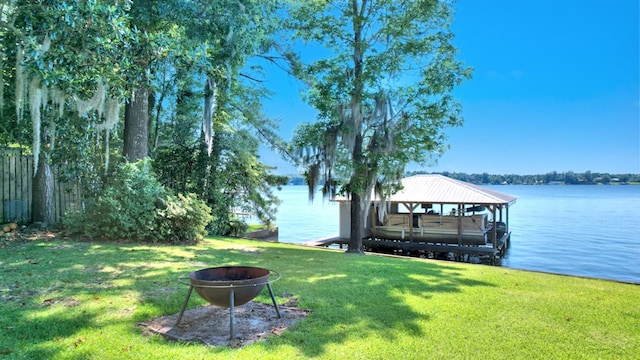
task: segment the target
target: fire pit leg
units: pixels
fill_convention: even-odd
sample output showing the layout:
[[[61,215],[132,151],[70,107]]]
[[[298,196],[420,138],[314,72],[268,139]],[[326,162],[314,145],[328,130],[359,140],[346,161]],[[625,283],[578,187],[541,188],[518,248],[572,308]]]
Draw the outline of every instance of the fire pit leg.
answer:
[[[180,323],[182,319],[183,315],[193,290],[193,286],[190,286],[186,297],[181,310],[178,318],[175,325],[177,327]]]
[[[276,300],[272,289],[270,283],[266,282],[268,283],[266,284],[273,303],[276,310],[276,311],[278,318],[281,318],[281,316]]]
[[[235,336],[234,331],[234,292],[233,285],[230,289],[230,336],[229,340],[233,340]]]

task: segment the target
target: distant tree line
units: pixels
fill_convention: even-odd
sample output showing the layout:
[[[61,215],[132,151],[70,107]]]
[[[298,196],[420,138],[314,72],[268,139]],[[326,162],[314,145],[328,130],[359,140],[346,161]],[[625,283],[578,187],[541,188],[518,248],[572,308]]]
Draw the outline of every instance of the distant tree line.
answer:
[[[618,174],[600,173],[588,171],[581,173],[577,173],[572,171],[562,172],[553,171],[545,174],[529,175],[506,174],[502,175],[494,175],[486,173],[478,174],[472,174],[452,172],[444,172],[438,173],[445,176],[464,181],[476,184],[490,184],[494,185],[503,184],[522,184],[529,185],[552,184],[578,185],[599,184],[623,184],[640,183],[640,174]],[[408,172],[407,176],[428,173],[423,171],[416,171],[414,172]]]
[[[506,174],[502,175],[498,175],[485,173],[479,174],[470,174],[458,172],[436,172],[414,171],[406,173],[406,177],[421,174],[439,174],[459,180],[481,185],[486,184],[496,185],[507,184],[544,185],[554,184],[575,185],[619,184],[640,184],[640,174],[618,174],[600,173],[588,171],[581,173],[577,173],[572,171],[564,172],[550,172],[545,174],[529,175]],[[306,185],[305,178],[301,176],[290,176],[289,185]]]

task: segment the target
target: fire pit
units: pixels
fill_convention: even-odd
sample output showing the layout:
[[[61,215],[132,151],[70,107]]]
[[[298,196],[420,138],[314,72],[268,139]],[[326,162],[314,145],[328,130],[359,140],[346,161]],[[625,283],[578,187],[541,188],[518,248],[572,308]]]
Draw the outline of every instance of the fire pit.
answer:
[[[234,339],[234,307],[242,305],[250,301],[260,294],[265,285],[267,286],[278,317],[279,319],[281,315],[270,284],[272,275],[274,275],[273,281],[279,280],[280,274],[274,271],[264,268],[243,266],[226,266],[202,269],[189,274],[189,283],[190,287],[175,326],[179,325],[191,295],[194,288],[199,295],[211,304],[226,308],[230,308],[230,339]],[[180,276],[179,280],[184,283],[185,278]]]

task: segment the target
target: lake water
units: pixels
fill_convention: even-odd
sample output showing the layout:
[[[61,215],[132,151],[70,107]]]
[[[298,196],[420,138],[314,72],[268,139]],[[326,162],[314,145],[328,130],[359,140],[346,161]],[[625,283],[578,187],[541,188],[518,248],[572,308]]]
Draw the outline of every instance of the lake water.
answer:
[[[551,186],[506,185],[485,187],[517,196],[518,200],[509,210],[510,229],[512,233],[511,246],[502,262],[502,266],[513,268],[640,283],[640,186],[603,186],[591,185]],[[335,236],[339,233],[338,205],[332,202],[324,201],[318,196],[313,203],[308,203],[307,186],[285,186],[277,195],[282,201],[277,216],[280,242],[297,243],[324,237]]]

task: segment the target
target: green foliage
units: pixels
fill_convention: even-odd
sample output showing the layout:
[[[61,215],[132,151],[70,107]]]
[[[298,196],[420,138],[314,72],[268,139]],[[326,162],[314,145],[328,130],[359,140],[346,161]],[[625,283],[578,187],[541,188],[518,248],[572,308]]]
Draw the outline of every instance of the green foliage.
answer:
[[[180,243],[193,241],[202,239],[207,233],[206,226],[213,218],[210,214],[210,210],[202,200],[198,199],[195,194],[191,193],[187,195],[178,194],[178,196],[167,195],[165,201],[164,208],[157,209],[160,236],[158,236],[162,242]]]
[[[53,165],[65,172],[59,181],[73,180],[79,182],[89,197],[94,194],[101,175],[106,173],[104,168],[109,155],[117,159],[119,155],[114,149],[120,148],[117,137],[104,129],[113,129],[114,123],[105,124],[104,102],[97,88],[98,83],[106,85],[105,98],[111,100],[120,99],[126,91],[125,72],[132,71],[127,51],[138,39],[129,27],[128,16],[130,1],[93,0],[89,1],[72,0],[64,1],[51,0],[29,1],[19,0],[0,5],[3,15],[0,19],[0,63],[5,86],[3,100],[11,106],[4,106],[0,118],[0,143],[6,138],[31,146],[36,157],[42,150],[51,160]],[[32,115],[32,125],[27,121],[22,121],[26,114]],[[36,104],[38,97],[42,102],[40,110]],[[75,111],[84,108],[80,115]],[[30,86],[32,79],[36,85]],[[35,96],[40,91],[41,97]]]
[[[111,85],[110,89],[114,96],[122,94],[125,86],[124,74],[131,65],[127,52],[137,41],[136,34],[129,29],[128,16],[130,1],[95,0],[91,1],[69,0],[63,2],[56,0],[43,0],[35,4],[31,1],[16,1],[7,20],[11,25],[7,33],[15,36],[17,40],[11,45],[19,45],[25,49],[25,65],[29,72],[34,74],[51,88],[55,87],[69,94],[87,95],[87,89],[94,89],[96,79],[103,79]],[[51,46],[42,46],[49,41]]]
[[[274,13],[276,2],[222,0],[213,2],[190,2],[176,1],[136,2],[132,8],[132,15],[137,25],[152,32],[174,38],[175,45],[164,47],[169,53],[164,62],[154,62],[153,80],[155,92],[153,102],[156,107],[152,121],[152,148],[150,152],[158,178],[166,186],[177,192],[196,192],[212,209],[213,219],[208,228],[212,234],[241,234],[246,225],[242,219],[235,216],[236,211],[254,213],[265,224],[274,222],[277,201],[270,188],[286,181],[270,174],[271,169],[258,161],[258,139],[278,147],[281,143],[273,122],[261,115],[261,99],[269,93],[260,81],[264,76],[256,64],[246,65],[248,60],[268,48],[271,34],[278,20]],[[203,117],[202,100],[207,95],[208,113],[204,123],[211,126],[211,139],[197,136],[202,133]],[[210,140],[212,147],[203,146]]]
[[[288,26],[294,39],[326,49],[326,55],[296,71],[296,75],[310,85],[308,100],[319,112],[318,123],[312,126],[302,125],[295,131],[291,150],[305,169],[311,197],[315,192],[314,186],[322,182],[330,187],[324,193],[332,194],[337,186],[352,195],[352,207],[350,252],[362,252],[361,235],[362,223],[373,189],[385,192],[402,177],[406,166],[413,161],[423,165],[446,150],[444,127],[462,125],[461,106],[451,97],[454,87],[471,76],[471,70],[456,59],[457,52],[451,41],[454,36],[449,27],[452,17],[453,7],[450,1],[417,0],[411,1],[379,0],[375,1],[353,0],[304,3],[290,2]]]
[[[285,184],[287,179],[270,174],[271,168],[261,163],[258,157],[259,142],[251,132],[256,128],[263,138],[269,137],[273,130],[272,124],[261,116],[259,98],[255,91],[234,81],[231,87],[221,89],[217,104],[217,110],[213,115],[213,140],[210,154],[202,138],[193,137],[201,125],[201,110],[198,110],[201,98],[194,95],[198,93],[192,73],[177,73],[181,77],[177,80],[176,105],[171,122],[158,122],[160,146],[154,151],[154,167],[160,181],[177,192],[195,192],[212,208],[213,220],[208,227],[209,233],[225,235],[236,235],[244,233],[246,225],[242,219],[234,215],[236,211],[253,213],[263,224],[270,225],[275,219],[276,206],[280,203],[273,193],[272,187]]]
[[[210,209],[193,194],[174,196],[159,183],[152,171],[150,161],[146,160],[135,163],[125,163],[119,166],[112,180],[94,202],[88,205],[85,213],[75,213],[65,216],[64,223],[70,233],[98,239],[123,240],[141,242],[167,242],[172,243],[197,241],[206,235],[205,226],[211,220]]]
[[[232,214],[228,219],[225,225],[227,227],[224,232],[228,235],[235,236],[240,236],[246,233],[249,227],[249,225],[243,220],[234,214]]]
[[[451,3],[430,0],[403,2],[381,0],[371,1],[295,3],[290,7],[291,19],[289,25],[297,38],[327,48],[329,55],[308,65],[299,76],[310,83],[309,102],[319,110],[319,127],[300,126],[295,133],[293,147],[302,165],[308,168],[319,167],[329,168],[322,173],[332,176],[361,194],[370,192],[372,181],[388,179],[393,182],[402,174],[407,163],[415,162],[423,164],[446,149],[443,127],[462,125],[460,105],[450,96],[454,87],[470,76],[472,71],[455,58],[457,51],[451,43],[453,36],[449,28],[453,10]]]

